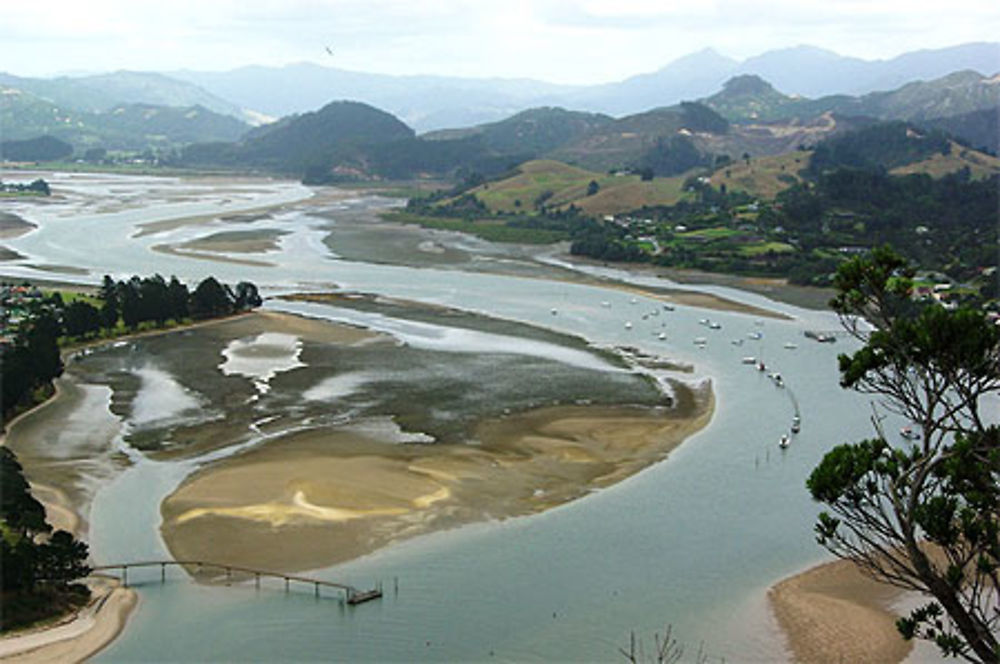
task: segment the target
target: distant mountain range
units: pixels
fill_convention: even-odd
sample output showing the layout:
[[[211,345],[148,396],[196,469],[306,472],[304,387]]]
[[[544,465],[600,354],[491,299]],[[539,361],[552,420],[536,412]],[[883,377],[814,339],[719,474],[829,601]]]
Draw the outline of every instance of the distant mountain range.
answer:
[[[710,157],[778,154],[878,120],[904,120],[956,134],[975,147],[997,150],[996,116],[1000,98],[1000,43],[915,52],[884,61],[864,61],[809,47],[772,51],[739,63],[709,49],[683,57],[660,70],[608,85],[573,87],[523,80],[369,75],[304,64],[281,68],[249,67],[229,72],[177,72],[172,75],[125,72],[74,78],[30,79],[0,73],[0,126],[6,139],[29,139],[46,133],[72,143],[76,148],[101,147],[112,149],[174,148],[205,143],[186,153],[197,163],[233,164],[245,158],[250,166],[299,173],[305,168],[341,165],[344,173],[399,175],[441,174],[463,168],[503,168],[519,158],[548,157],[599,170],[648,165],[663,173]],[[368,110],[391,119],[395,130],[381,138],[364,129]],[[242,119],[281,115],[283,120],[252,130]],[[899,88],[853,95],[840,92],[888,85],[889,81],[905,81]],[[427,132],[418,140],[416,130],[443,125],[450,128]],[[337,121],[362,132],[352,139]],[[792,93],[804,90],[825,92],[819,98]],[[355,105],[331,104],[331,100],[359,100]],[[750,71],[768,72],[770,80]]]
[[[156,105],[145,103],[122,103],[96,111],[65,108],[32,93],[0,85],[0,133],[5,139],[22,140],[48,135],[69,143],[80,152],[90,148],[139,151],[150,149],[170,149],[202,141],[235,141],[251,127],[234,117],[217,113],[198,105],[184,107]]]
[[[730,78],[744,74],[757,74],[788,95],[816,97],[840,94],[857,95],[893,89],[910,82],[936,79],[955,71],[970,70],[989,77],[1000,72],[1000,43],[974,43],[947,48],[912,52],[887,60],[866,61],[807,46],[770,51],[739,63],[708,49],[682,57],[654,72],[631,77],[620,82],[591,86],[564,86],[524,79],[473,79],[427,76],[393,76],[355,72],[307,64],[280,67],[247,67],[226,72],[171,71],[170,77],[192,83],[241,107],[276,116],[313,110],[336,98],[361,101],[391,112],[418,131],[467,126],[499,120],[532,107],[553,106],[618,116],[709,96]]]

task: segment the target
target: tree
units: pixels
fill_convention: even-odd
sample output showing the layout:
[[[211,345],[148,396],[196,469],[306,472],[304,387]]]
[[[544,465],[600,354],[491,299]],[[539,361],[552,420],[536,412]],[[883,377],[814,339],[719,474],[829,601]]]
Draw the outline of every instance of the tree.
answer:
[[[233,303],[227,290],[213,277],[206,277],[196,288],[192,296],[191,307],[191,314],[197,318],[207,318],[232,313]]]
[[[189,316],[189,310],[190,294],[186,285],[180,282],[176,276],[172,276],[168,286],[168,297],[170,305],[171,316],[175,321],[180,321]]]
[[[63,310],[63,326],[67,335],[71,336],[82,337],[96,332],[100,329],[102,322],[101,312],[92,305],[81,300],[75,300]]]
[[[47,543],[40,545],[37,558],[38,562],[37,574],[39,579],[59,587],[66,587],[71,582],[79,578],[89,575],[92,570],[86,563],[88,555],[88,545],[73,538],[71,534],[63,530],[59,530],[52,534]]]
[[[817,519],[817,541],[837,556],[851,560],[876,580],[924,594],[930,600],[896,623],[904,639],[920,638],[934,641],[944,654],[976,662],[1000,661],[1000,574],[1000,427],[984,418],[981,409],[983,397],[1000,392],[1000,330],[979,311],[961,308],[950,311],[936,304],[922,306],[910,299],[913,271],[891,249],[883,248],[845,263],[834,278],[838,294],[831,303],[849,332],[865,344],[857,352],[839,357],[842,386],[879,397],[882,407],[920,426],[919,440],[900,445],[889,443],[878,417],[873,417],[877,436],[857,443],[840,445],[829,452],[806,481],[812,497],[830,508]]]
[[[236,288],[234,305],[237,310],[247,310],[261,306],[263,302],[259,294],[257,286],[251,282],[243,281],[237,284]]]
[[[41,503],[31,495],[29,485],[23,474],[23,469],[13,452],[9,448],[0,446],[0,485],[3,489],[0,493],[0,520],[10,528],[29,537],[51,531],[51,527],[45,520],[45,510]]]
[[[599,184],[596,180],[592,180],[588,183],[587,192],[587,196],[591,196],[596,194],[600,188]]]

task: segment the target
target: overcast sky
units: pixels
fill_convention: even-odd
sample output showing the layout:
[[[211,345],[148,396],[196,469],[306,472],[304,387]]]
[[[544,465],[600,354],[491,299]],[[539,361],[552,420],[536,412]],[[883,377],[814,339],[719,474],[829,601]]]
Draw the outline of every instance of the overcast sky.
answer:
[[[888,58],[907,51],[1000,39],[1000,0],[578,0],[0,0],[0,70],[20,75],[50,75],[64,72],[129,70],[226,70],[249,64],[280,65],[305,61],[344,69],[395,74],[525,77],[563,83],[592,83],[612,81],[656,69],[685,54],[709,47],[738,60],[776,48],[808,44],[867,59]]]

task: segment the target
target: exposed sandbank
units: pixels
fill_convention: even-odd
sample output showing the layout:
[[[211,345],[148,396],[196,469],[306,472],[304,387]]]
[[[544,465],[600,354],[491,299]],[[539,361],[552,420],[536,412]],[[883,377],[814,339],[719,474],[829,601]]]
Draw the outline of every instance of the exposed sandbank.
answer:
[[[9,239],[18,237],[38,227],[36,224],[26,221],[18,215],[8,212],[0,212],[0,239]]]
[[[711,391],[689,392],[670,412],[624,407],[551,407],[480,423],[475,436],[477,444],[389,444],[352,431],[313,430],[294,433],[240,456],[213,464],[190,477],[162,505],[164,539],[175,559],[223,560],[236,565],[287,571],[317,568],[353,558],[405,538],[472,522],[534,513],[573,500],[596,488],[611,485],[660,459],[710,420],[713,406]]]
[[[272,229],[263,229],[248,231],[225,231],[194,239],[176,246],[180,249],[197,252],[201,251],[235,253],[262,253],[278,250],[280,237],[288,234],[288,231]]]
[[[275,265],[269,262],[243,258],[237,258],[215,253],[208,253],[185,249],[178,246],[167,244],[158,244],[151,247],[153,251],[180,257],[249,266],[260,267],[272,267]]]
[[[796,661],[815,663],[868,662],[875,664],[889,664],[903,661],[912,649],[912,643],[903,640],[895,626],[896,616],[890,608],[903,592],[891,586],[877,582],[866,576],[850,561],[836,561],[817,566],[780,582],[769,590],[769,600],[780,627],[786,636]]]

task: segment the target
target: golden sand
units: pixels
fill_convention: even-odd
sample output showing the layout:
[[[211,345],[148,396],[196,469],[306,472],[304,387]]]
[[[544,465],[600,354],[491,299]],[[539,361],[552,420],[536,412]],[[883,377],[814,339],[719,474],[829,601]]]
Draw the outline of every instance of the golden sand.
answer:
[[[213,464],[187,479],[162,505],[162,533],[172,555],[178,559],[221,560],[234,565],[288,571],[316,568],[353,558],[404,538],[471,522],[530,514],[558,505],[619,481],[658,460],[709,421],[712,410],[711,393],[706,391],[676,413],[621,407],[553,407],[483,422],[475,433],[478,444],[402,444],[370,439],[351,431],[321,430],[295,432],[240,456]]]
[[[837,561],[818,566],[780,582],[769,590],[770,603],[780,626],[787,637],[796,661],[820,664],[847,662],[889,664],[903,661],[911,651],[912,644],[904,640],[895,627],[896,617],[889,608],[902,591],[867,577],[851,561]]]

